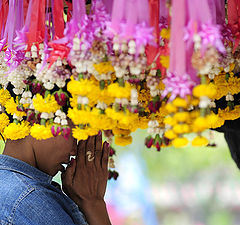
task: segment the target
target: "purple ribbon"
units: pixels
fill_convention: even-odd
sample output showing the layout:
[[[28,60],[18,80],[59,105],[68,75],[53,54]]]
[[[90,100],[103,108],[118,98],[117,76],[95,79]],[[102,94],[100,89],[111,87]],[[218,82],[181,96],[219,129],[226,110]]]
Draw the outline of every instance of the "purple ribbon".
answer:
[[[11,49],[13,49],[13,41],[16,36],[16,31],[20,30],[23,26],[23,0],[10,0],[9,3],[9,10],[5,28],[4,37],[5,38],[7,38],[8,46]]]

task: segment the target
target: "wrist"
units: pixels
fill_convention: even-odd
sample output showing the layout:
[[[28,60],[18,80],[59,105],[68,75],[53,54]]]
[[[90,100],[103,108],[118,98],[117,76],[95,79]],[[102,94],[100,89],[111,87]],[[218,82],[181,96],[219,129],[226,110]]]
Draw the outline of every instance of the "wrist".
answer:
[[[104,207],[102,206],[106,207],[106,204],[104,200],[104,199],[87,200],[83,199],[85,200],[81,199],[78,199],[77,201],[77,205],[78,205],[80,209],[89,209],[87,208],[91,209],[100,207]]]

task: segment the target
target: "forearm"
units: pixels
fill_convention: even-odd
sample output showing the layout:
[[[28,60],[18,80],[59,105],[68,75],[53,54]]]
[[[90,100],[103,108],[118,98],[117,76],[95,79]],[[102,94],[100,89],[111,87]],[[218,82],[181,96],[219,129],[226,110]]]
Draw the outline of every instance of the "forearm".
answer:
[[[108,214],[105,202],[103,201],[105,200],[101,200],[97,201],[81,201],[77,203],[79,207],[79,208],[85,216],[86,219],[89,225],[111,225],[111,223]]]

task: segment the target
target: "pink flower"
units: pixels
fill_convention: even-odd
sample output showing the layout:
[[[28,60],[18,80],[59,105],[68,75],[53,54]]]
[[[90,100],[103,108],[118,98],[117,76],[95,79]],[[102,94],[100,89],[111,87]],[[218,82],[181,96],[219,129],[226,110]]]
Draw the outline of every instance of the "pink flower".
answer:
[[[70,136],[71,130],[69,127],[63,127],[62,130],[62,134],[65,139],[68,140],[69,136]]]
[[[60,106],[65,106],[67,101],[67,97],[65,93],[63,92],[56,92],[54,95],[55,99]]]
[[[61,127],[58,126],[58,125],[54,125],[51,127],[51,131],[54,137],[56,137],[61,131]]]
[[[150,134],[149,136],[145,138],[145,145],[147,148],[151,148],[153,144],[154,140]]]
[[[159,135],[160,134],[156,134],[154,141],[154,144],[157,149],[157,151],[160,151],[161,149],[162,140]]]

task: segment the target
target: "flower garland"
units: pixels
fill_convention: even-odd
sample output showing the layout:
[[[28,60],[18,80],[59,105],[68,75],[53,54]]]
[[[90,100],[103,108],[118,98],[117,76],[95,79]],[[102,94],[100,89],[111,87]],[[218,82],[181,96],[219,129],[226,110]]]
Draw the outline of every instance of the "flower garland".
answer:
[[[71,20],[67,21],[64,33],[59,39],[55,37],[51,19],[54,15],[50,16],[45,12],[38,21],[45,21],[43,28],[39,26],[32,32],[29,27],[32,12],[29,10],[28,20],[23,27],[14,34],[15,40],[3,38],[1,42],[0,61],[0,131],[5,138],[16,140],[30,135],[37,139],[42,140],[60,135],[68,138],[71,132],[67,119],[71,119],[75,126],[72,130],[73,136],[79,140],[86,140],[88,136],[97,134],[100,130],[104,132],[110,143],[114,139],[115,144],[124,146],[132,143],[131,133],[139,128],[146,129],[148,134],[144,142],[147,148],[155,147],[159,152],[164,146],[185,147],[189,142],[185,135],[193,132],[197,135],[192,141],[193,146],[208,146],[208,139],[202,135],[205,129],[221,127],[225,120],[233,120],[239,118],[239,107],[238,96],[240,88],[239,67],[239,48],[233,49],[233,40],[231,31],[225,26],[221,26],[212,18],[211,22],[202,21],[198,9],[196,14],[197,22],[192,19],[181,24],[183,30],[179,33],[180,39],[176,33],[176,21],[174,16],[166,15],[161,19],[151,17],[147,8],[152,6],[146,1],[136,1],[136,6],[129,3],[128,7],[137,8],[132,15],[129,10],[125,12],[123,5],[114,0],[113,11],[118,13],[109,15],[102,0],[93,0],[89,13],[84,9],[74,12]],[[167,5],[176,13],[183,13],[176,10],[177,0],[173,0],[171,5]],[[184,57],[179,66],[174,61],[179,52]],[[189,4],[186,13],[191,18],[190,7],[197,7]],[[153,47],[156,51],[156,55],[152,56],[149,52]],[[40,39],[34,39],[36,32],[41,35]],[[208,10],[214,10],[204,1]],[[14,137],[13,132],[19,133]],[[165,11],[171,10],[167,7]]]

